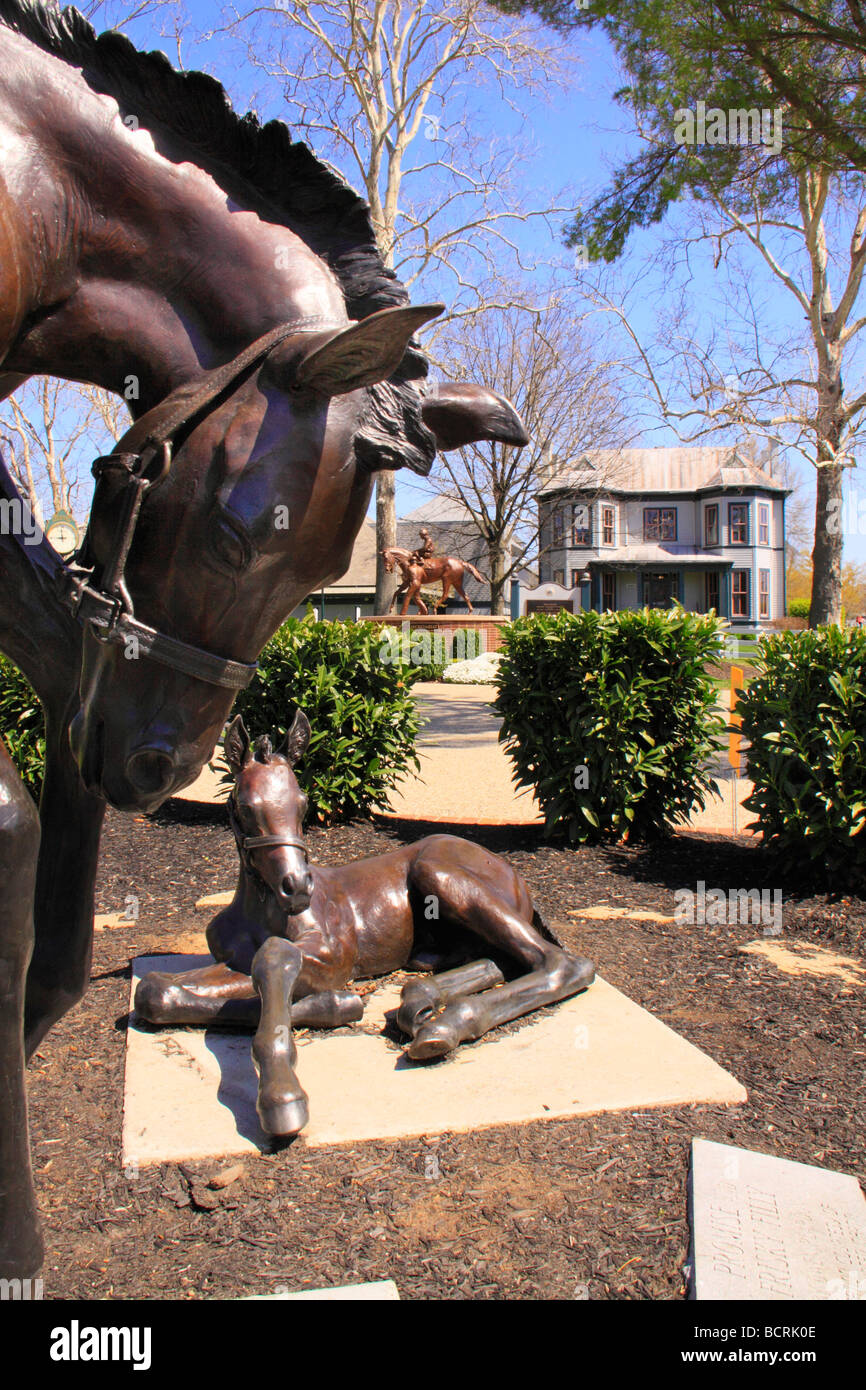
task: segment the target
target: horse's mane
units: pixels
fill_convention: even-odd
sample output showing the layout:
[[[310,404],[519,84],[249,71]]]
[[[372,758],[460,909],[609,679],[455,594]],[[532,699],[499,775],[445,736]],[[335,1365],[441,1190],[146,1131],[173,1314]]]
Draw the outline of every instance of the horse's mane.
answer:
[[[162,52],[140,52],[125,35],[113,30],[99,35],[79,11],[33,0],[0,0],[0,21],[49,53],[80,69],[92,89],[113,97],[147,127],[163,127],[189,146],[198,162],[222,187],[227,171],[243,180],[271,220],[288,226],[331,266],[343,289],[349,314],[357,320],[379,309],[408,302],[407,291],[383,262],[377,247],[367,203],[333,170],[316,157],[305,143],[293,140],[287,125],[275,119],[262,126],[255,114],[237,115],[223,86],[214,77],[198,71],[177,71]]]
[[[376,243],[368,204],[332,169],[316,157],[305,143],[293,140],[287,125],[275,119],[262,125],[254,114],[237,115],[223,86],[212,76],[196,71],[177,71],[162,52],[139,52],[126,36],[112,30],[99,35],[79,11],[33,0],[0,0],[0,22],[47,52],[76,67],[95,91],[113,97],[148,129],[167,131],[188,145],[196,163],[222,187],[239,179],[251,193],[250,203],[269,221],[288,227],[331,267],[342,289],[350,319],[362,319],[377,310],[409,302],[406,289],[382,259]],[[403,383],[427,375],[427,359],[411,345],[394,379],[370,390],[367,418],[355,441],[359,461],[371,468],[408,466],[419,473],[429,473],[436,445],[422,420],[416,391]]]

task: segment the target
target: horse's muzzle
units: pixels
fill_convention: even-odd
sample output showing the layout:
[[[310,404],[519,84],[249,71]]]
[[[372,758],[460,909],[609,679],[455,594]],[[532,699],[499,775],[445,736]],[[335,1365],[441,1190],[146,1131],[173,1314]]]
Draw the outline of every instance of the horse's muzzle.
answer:
[[[126,761],[125,774],[129,782],[136,792],[146,797],[164,797],[174,786],[177,775],[176,759],[164,749],[145,747],[134,752]]]

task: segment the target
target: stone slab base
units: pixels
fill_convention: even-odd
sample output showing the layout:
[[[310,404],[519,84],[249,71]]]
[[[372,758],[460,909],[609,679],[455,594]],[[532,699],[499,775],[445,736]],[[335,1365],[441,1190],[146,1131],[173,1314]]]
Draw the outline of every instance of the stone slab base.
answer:
[[[389,1011],[396,1008],[400,991],[386,980],[368,999],[365,1019],[350,1030],[298,1034],[299,1076],[310,1100],[310,1122],[302,1136],[308,1147],[459,1131],[600,1112],[705,1102],[731,1104],[747,1100],[745,1088],[713,1060],[603,980],[599,979],[583,994],[530,1018],[518,1032],[491,1035],[433,1064],[413,1063],[380,1031]],[[123,1165],[202,1159],[270,1148],[255,1113],[256,1078],[250,1054],[251,1035],[215,1030],[137,1028],[134,1019],[128,1031],[123,1136]],[[152,957],[135,960],[132,990],[143,972],[198,968],[209,957]]]

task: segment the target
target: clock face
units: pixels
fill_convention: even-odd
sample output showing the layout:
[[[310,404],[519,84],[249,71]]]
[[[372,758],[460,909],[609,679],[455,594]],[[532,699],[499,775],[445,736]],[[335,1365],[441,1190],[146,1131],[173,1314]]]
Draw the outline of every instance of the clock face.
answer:
[[[72,554],[78,548],[78,532],[74,524],[68,521],[61,520],[48,525],[45,533],[47,538],[52,546],[61,556],[66,557]]]

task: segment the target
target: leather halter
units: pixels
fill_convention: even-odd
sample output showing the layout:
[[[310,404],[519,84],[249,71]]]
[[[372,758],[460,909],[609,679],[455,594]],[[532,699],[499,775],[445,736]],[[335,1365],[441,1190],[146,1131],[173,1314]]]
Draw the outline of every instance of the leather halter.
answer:
[[[238,817],[233,794],[228,800],[227,807],[230,824],[235,837],[238,852],[245,870],[256,874],[257,872],[250,861],[250,853],[257,849],[285,847],[295,848],[301,851],[306,862],[307,858],[307,849],[305,840],[301,837],[285,835],[266,835],[244,836]]]
[[[173,442],[179,433],[220,398],[247,371],[261,362],[285,339],[298,332],[321,332],[343,326],[321,317],[308,316],[283,324],[262,336],[229,363],[210,371],[199,381],[182,385],[134,423],[109,454],[96,459],[91,468],[97,482],[87,534],[71,565],[64,562],[57,577],[62,602],[101,642],[123,645],[134,642],[137,653],[190,676],[225,688],[240,690],[248,686],[258,668],[258,663],[247,664],[226,658],[171,637],[137,620],[125,580],[125,569],[145,495],[165,480],[171,470]],[[121,476],[125,494],[108,561],[97,568],[90,550],[90,532],[103,479],[113,474]]]

